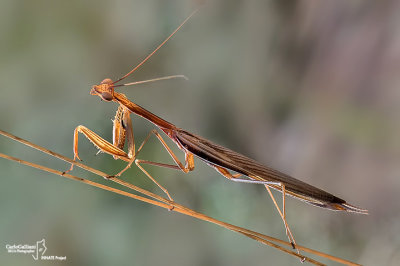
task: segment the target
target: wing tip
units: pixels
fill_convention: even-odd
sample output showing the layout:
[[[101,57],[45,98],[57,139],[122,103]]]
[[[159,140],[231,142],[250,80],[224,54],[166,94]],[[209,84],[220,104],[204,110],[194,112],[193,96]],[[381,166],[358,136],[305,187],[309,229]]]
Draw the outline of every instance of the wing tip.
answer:
[[[367,215],[369,214],[368,210],[357,207],[353,205],[349,204],[345,202],[343,203],[334,203],[330,205],[330,206],[333,210],[350,212],[355,213]]]

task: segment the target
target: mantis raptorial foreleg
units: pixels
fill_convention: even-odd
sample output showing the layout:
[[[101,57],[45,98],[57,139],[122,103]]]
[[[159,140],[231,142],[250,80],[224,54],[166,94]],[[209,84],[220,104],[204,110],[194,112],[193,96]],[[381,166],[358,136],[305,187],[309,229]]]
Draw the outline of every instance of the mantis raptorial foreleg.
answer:
[[[133,131],[132,122],[130,118],[130,112],[124,106],[120,105],[117,110],[115,117],[113,121],[113,145],[123,150],[126,140],[128,143],[128,157],[133,158],[135,154],[135,147]],[[119,159],[118,156],[114,156],[114,159]]]
[[[123,120],[124,107],[119,106],[114,121],[113,119],[114,127],[114,133],[113,140],[114,144],[112,144],[101,137],[86,127],[81,125],[75,128],[74,133],[73,149],[74,155],[74,161],[77,159],[81,160],[78,154],[78,141],[79,133],[81,133],[94,144],[95,147],[99,149],[99,151],[107,153],[111,155],[116,159],[120,159],[129,162],[132,160],[132,150],[128,153],[122,150],[124,146],[126,131]],[[128,136],[128,138],[133,138],[133,133],[127,134],[132,136]],[[72,170],[74,165],[72,164],[68,172]],[[131,129],[129,132],[133,132]]]
[[[124,106],[120,105],[116,113],[115,118],[113,121],[113,144],[104,139],[91,130],[86,127],[81,125],[77,127],[74,132],[74,161],[77,159],[81,160],[78,154],[78,137],[80,132],[93,143],[92,144],[102,152],[112,155],[114,159],[120,159],[128,162],[128,165],[116,175],[111,177],[118,177],[129,168],[136,159],[137,154],[146,142],[148,137],[143,142],[136,154],[132,124],[130,117],[130,112]],[[173,200],[166,188],[161,185],[141,167],[139,167],[159,188],[165,192],[170,200]],[[125,140],[128,144],[128,154],[123,149],[125,144]],[[70,169],[64,173],[66,173],[73,170],[74,163],[73,165],[72,163]],[[164,165],[162,166],[168,167],[168,165]]]

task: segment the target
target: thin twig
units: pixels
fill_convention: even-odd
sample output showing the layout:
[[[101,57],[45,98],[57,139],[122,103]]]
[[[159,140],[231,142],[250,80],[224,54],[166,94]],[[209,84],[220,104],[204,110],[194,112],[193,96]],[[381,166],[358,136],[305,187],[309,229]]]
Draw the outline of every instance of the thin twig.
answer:
[[[226,223],[220,221],[213,218],[200,213],[194,211],[181,205],[172,202],[169,204],[167,204],[153,200],[114,188],[72,175],[37,164],[14,157],[1,153],[0,152],[0,157],[10,160],[35,168],[71,179],[77,181],[112,192],[132,198],[151,204],[167,209],[175,211],[183,214],[219,225],[231,230],[237,232],[254,239],[262,243],[276,248],[291,255],[293,255],[310,262],[316,265],[325,265],[306,257],[301,256],[294,252],[271,242],[267,240],[255,235],[252,231],[242,228]],[[266,236],[262,236],[265,238],[271,238]],[[129,188],[133,187],[131,185]],[[173,206],[173,209],[170,207]]]
[[[15,161],[20,163],[26,165],[45,171],[71,179],[112,192],[142,201],[154,205],[190,216],[195,218],[213,223],[226,228],[232,231],[240,233],[261,243],[278,249],[291,255],[298,257],[316,265],[323,265],[323,264],[310,258],[300,255],[293,251],[285,248],[277,244],[278,243],[282,245],[291,246],[291,243],[275,238],[253,231],[226,223],[190,209],[173,201],[168,200],[158,195],[114,177],[108,179],[121,185],[136,191],[149,197],[155,199],[154,200],[117,189],[92,181],[78,177],[34,163],[22,160],[18,158],[10,156],[0,153],[0,157]],[[106,178],[110,176],[98,170],[85,165],[79,162],[75,162],[69,158],[44,148],[40,146],[1,130],[0,129],[0,134],[38,150],[67,162],[72,163],[81,168]],[[349,261],[301,246],[296,245],[296,248],[303,251],[347,265],[360,265]]]

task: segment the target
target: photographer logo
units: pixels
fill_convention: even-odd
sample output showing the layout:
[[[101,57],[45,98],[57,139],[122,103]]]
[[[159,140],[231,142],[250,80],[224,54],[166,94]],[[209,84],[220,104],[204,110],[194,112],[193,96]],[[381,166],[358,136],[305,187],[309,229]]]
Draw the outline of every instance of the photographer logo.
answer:
[[[13,254],[27,254],[32,256],[34,260],[54,260],[65,261],[67,256],[45,255],[45,254],[47,250],[45,239],[41,239],[43,240],[37,241],[35,245],[23,244],[6,244],[6,248],[8,253]]]

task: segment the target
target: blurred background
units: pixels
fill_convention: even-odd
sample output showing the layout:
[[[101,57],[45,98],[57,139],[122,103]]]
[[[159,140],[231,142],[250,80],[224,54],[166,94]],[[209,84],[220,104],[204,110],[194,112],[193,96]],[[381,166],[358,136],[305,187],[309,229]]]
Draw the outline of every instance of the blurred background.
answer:
[[[248,156],[369,210],[369,216],[333,212],[317,208],[290,198],[287,202],[287,218],[298,244],[367,265],[396,265],[400,259],[400,195],[400,122],[400,34],[399,1],[298,1],[214,0],[207,3],[156,55],[131,77],[126,82],[183,73],[190,81],[174,80],[118,89],[133,101],[176,125]],[[49,1],[2,0],[0,6],[0,121],[1,129],[72,158],[73,129],[81,123],[110,141],[116,104],[103,102],[89,94],[91,86],[106,78],[117,79],[137,64],[174,30],[195,7],[195,2],[181,0]],[[47,246],[46,255],[68,256],[65,265],[299,265],[299,260],[222,228],[2,159],[0,195],[0,259],[2,265],[37,265],[30,255],[11,255],[6,253],[5,244],[33,244],[44,238]],[[267,193],[261,186],[230,182],[196,158],[196,170],[189,174],[153,167],[146,168],[169,191],[176,201],[215,218],[286,240],[283,224]],[[0,152],[62,170],[68,169],[69,165],[0,136]],[[116,173],[126,165],[105,154],[95,155],[97,150],[80,135],[80,155],[85,163],[111,174]],[[156,139],[151,139],[140,158],[168,163],[172,160]],[[122,179],[163,195],[136,167],[132,167]],[[136,142],[140,143],[154,125],[132,115]],[[77,168],[72,174],[110,184]],[[169,142],[182,160],[183,155]]]

